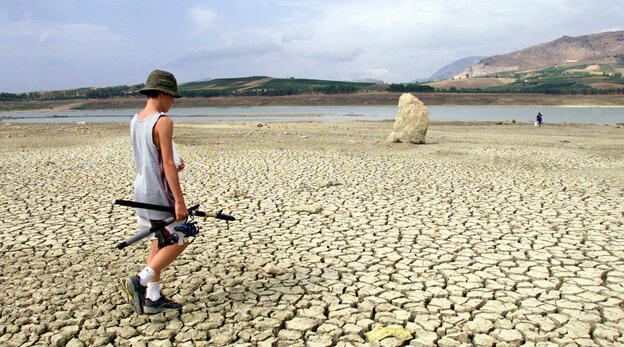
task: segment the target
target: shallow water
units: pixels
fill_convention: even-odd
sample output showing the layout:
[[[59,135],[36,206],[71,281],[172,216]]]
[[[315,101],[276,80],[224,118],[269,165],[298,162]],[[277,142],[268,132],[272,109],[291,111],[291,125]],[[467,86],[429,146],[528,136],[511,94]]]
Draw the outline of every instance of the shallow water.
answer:
[[[168,113],[174,121],[191,122],[231,121],[254,122],[304,121],[368,120],[390,120],[396,117],[397,108],[393,106],[368,106],[322,107],[295,106],[293,107],[268,107],[188,108],[173,109]],[[545,123],[579,123],[614,124],[624,121],[624,107],[556,107],[520,106],[428,106],[429,116],[431,121],[502,121],[533,122],[537,112],[542,112]],[[103,110],[69,111],[23,112],[0,113],[1,122],[36,122],[55,123],[78,122],[129,122],[133,114],[139,111],[138,109],[111,109]]]

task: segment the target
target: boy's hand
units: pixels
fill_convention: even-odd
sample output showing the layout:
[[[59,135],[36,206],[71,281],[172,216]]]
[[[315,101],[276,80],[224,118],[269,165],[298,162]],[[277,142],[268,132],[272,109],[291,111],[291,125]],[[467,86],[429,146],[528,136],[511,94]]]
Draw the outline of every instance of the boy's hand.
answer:
[[[180,202],[176,201],[175,204],[175,212],[176,220],[178,221],[186,219],[188,216],[188,210],[185,204],[186,203],[182,201]]]

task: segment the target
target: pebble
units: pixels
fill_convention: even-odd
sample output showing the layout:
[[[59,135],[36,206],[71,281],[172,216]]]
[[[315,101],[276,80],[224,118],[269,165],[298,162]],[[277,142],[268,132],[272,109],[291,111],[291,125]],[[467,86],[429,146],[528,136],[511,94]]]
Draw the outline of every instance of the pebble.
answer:
[[[263,268],[264,272],[267,274],[275,275],[279,275],[284,273],[286,272],[285,269],[273,264],[266,264]]]
[[[323,207],[319,204],[302,204],[292,207],[292,211],[295,212],[307,212],[311,214],[316,214],[322,211]]]

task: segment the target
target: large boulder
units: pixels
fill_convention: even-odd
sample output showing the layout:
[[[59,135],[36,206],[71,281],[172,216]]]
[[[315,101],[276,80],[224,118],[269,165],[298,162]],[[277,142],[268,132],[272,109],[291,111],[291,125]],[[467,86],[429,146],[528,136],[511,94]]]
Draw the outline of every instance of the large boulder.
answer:
[[[393,131],[387,138],[387,142],[407,142],[417,144],[425,143],[425,137],[427,132],[429,120],[428,111],[425,105],[415,96],[409,93],[405,93],[400,96],[398,107],[398,112],[396,120],[394,124]]]

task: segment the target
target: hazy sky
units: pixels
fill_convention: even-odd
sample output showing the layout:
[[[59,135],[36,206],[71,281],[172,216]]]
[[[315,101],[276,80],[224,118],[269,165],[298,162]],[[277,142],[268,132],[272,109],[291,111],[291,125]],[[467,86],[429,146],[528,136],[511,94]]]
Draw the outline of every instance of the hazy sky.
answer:
[[[142,83],[151,70],[158,68],[172,71],[180,82],[211,78],[259,75],[344,80],[375,78],[390,82],[408,81],[429,76],[445,65],[463,57],[502,54],[552,40],[565,35],[573,36],[624,29],[624,0],[541,0],[531,1],[469,0],[320,1],[296,0],[159,1],[92,0],[86,1],[54,0],[0,0],[0,92],[14,92]]]

